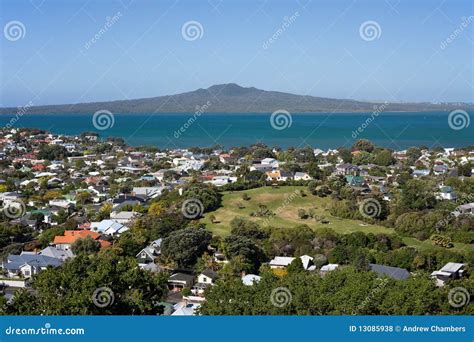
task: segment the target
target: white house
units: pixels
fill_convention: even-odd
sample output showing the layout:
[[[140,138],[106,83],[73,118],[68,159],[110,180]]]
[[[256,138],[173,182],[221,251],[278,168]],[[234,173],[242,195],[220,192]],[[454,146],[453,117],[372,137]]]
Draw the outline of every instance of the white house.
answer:
[[[93,231],[108,235],[119,235],[128,230],[129,230],[129,228],[120,223],[117,222],[113,220],[103,220],[99,222],[91,222],[91,226],[90,227],[91,231]]]
[[[296,181],[303,180],[305,181],[310,180],[313,178],[306,173],[304,172],[295,172],[294,179]]]
[[[448,186],[439,186],[440,191],[437,193],[436,194],[437,199],[444,200],[450,200],[455,201],[457,198],[457,196],[452,187]]]
[[[118,212],[112,211],[110,214],[110,219],[114,221],[123,225],[127,225],[129,223],[135,218],[139,216],[139,213],[131,211],[122,211]]]
[[[269,262],[270,268],[274,269],[279,268],[285,268],[289,266],[296,258],[292,257],[285,257],[277,256],[274,258]],[[313,263],[313,258],[307,255],[302,255],[300,259],[305,270],[313,270],[315,269]]]
[[[432,272],[431,277],[436,280],[437,286],[444,286],[446,282],[452,279],[458,279],[462,277],[464,273],[465,264],[459,263],[450,262],[443,266],[440,270]]]

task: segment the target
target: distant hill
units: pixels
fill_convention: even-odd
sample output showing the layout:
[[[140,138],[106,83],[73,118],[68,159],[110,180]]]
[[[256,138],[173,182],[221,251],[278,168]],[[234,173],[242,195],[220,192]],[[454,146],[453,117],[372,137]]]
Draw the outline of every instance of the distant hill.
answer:
[[[281,109],[293,112],[372,112],[375,106],[381,103],[298,95],[274,91],[267,91],[251,87],[242,87],[233,83],[228,84],[214,85],[206,89],[198,89],[194,91],[179,94],[140,99],[59,105],[36,106],[28,109],[26,113],[92,113],[96,111],[105,109],[115,113],[140,113],[147,112],[166,113],[195,112],[199,106],[203,106],[209,103],[204,112],[216,112],[245,113],[249,112],[266,113]],[[474,104],[456,103],[435,104],[431,103],[389,103],[382,111],[447,111],[457,109],[469,110],[474,108]],[[0,114],[16,113],[17,108],[0,108]]]

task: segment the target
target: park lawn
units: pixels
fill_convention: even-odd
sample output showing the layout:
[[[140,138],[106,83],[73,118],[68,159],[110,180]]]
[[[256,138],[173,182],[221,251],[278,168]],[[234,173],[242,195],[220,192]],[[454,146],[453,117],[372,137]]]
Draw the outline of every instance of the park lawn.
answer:
[[[340,218],[332,216],[327,209],[331,201],[329,197],[323,198],[312,195],[305,186],[282,186],[278,187],[265,187],[242,191],[224,192],[221,207],[215,211],[206,213],[202,221],[213,234],[224,237],[230,234],[230,222],[234,217],[241,216],[259,223],[262,227],[268,225],[276,227],[294,227],[302,224],[306,224],[313,229],[330,228],[339,233],[345,234],[358,231],[377,234],[381,233],[388,234],[394,234],[394,230],[380,225],[368,224],[362,221]],[[441,247],[433,246],[429,240],[422,241],[409,237],[404,237],[403,240],[406,245],[415,247],[420,250],[432,250],[441,249]],[[315,209],[315,214],[328,220],[330,224],[323,224],[313,219],[299,219],[298,214],[298,209]],[[251,217],[249,213],[257,211],[259,203],[265,204],[273,212],[277,214],[271,218]],[[453,250],[474,250],[474,246],[460,243],[455,243]],[[242,199],[244,192],[251,198],[247,202]],[[215,224],[209,219],[212,214],[215,218]],[[299,194],[300,189],[307,195],[303,197]],[[239,210],[238,203],[245,207]]]

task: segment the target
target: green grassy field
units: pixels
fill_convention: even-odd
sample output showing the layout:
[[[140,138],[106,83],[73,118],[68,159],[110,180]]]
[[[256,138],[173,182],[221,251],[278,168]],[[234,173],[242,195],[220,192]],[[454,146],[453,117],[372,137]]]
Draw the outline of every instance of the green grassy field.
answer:
[[[264,226],[268,224],[277,227],[294,227],[301,224],[306,224],[315,230],[323,228],[330,228],[339,233],[349,233],[359,231],[367,233],[376,233],[395,234],[393,229],[377,225],[368,224],[362,221],[338,218],[331,215],[328,210],[331,199],[317,197],[310,194],[305,187],[291,186],[283,186],[278,188],[266,187],[243,191],[227,192],[223,194],[222,207],[215,211],[206,214],[202,220],[213,234],[225,237],[230,234],[230,221],[238,215],[252,220]],[[430,241],[420,241],[413,238],[405,237],[404,241],[407,245],[422,250],[436,249],[441,248],[432,245]],[[301,208],[306,210],[313,209],[318,216],[322,216],[330,223],[324,224],[312,219],[300,219],[297,211]],[[260,217],[251,217],[249,213],[257,211],[259,203],[266,205],[272,212],[277,214],[268,220]],[[472,245],[456,243],[454,249],[474,250]],[[244,201],[241,196],[245,193],[249,196],[251,200]],[[306,194],[305,198],[299,195],[299,190],[303,190]],[[216,221],[212,223],[210,219],[211,214],[215,216]],[[239,203],[245,207],[239,209]]]

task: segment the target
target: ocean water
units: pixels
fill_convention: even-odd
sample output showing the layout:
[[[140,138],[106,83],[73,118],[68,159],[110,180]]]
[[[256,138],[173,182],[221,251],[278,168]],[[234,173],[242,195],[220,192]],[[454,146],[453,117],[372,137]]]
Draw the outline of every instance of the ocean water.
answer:
[[[308,146],[326,149],[352,145],[357,139],[364,138],[369,139],[378,145],[394,149],[403,149],[413,146],[427,146],[458,147],[474,145],[474,113],[470,112],[467,116],[461,114],[450,117],[448,112],[426,112],[424,113],[382,113],[378,116],[371,113],[340,113],[336,114],[326,113],[280,115],[273,118],[270,114],[250,114],[206,113],[201,115],[180,113],[160,114],[145,113],[141,114],[114,114],[112,118],[106,114],[98,116],[94,119],[93,114],[50,114],[0,115],[0,126],[39,128],[62,134],[73,135],[88,131],[98,132],[101,137],[114,136],[124,138],[129,145],[151,145],[163,148],[181,148],[193,146],[207,147],[219,144],[225,147],[242,146],[258,142],[263,142],[270,146],[279,146],[283,148]]]

